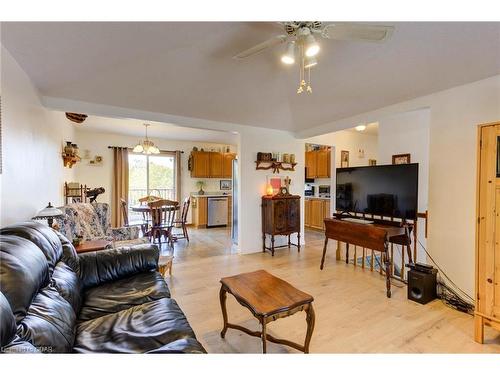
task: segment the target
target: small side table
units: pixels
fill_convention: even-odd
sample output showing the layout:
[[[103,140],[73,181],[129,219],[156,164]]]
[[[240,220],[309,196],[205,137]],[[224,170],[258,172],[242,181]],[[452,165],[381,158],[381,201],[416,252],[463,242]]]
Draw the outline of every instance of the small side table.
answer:
[[[80,254],[81,253],[83,253],[95,251],[106,249],[108,249],[112,247],[112,241],[104,240],[88,240],[75,247],[76,252]]]
[[[263,270],[246,273],[221,279],[220,300],[224,325],[220,334],[223,339],[228,328],[239,330],[249,335],[262,338],[262,352],[266,354],[266,340],[276,343],[289,346],[305,353],[309,353],[309,346],[315,323],[315,314],[312,304],[314,300],[312,296],[297,289],[285,281]],[[304,346],[288,340],[275,338],[266,332],[267,323],[292,315],[300,311],[306,311],[307,329]],[[245,327],[228,322],[226,307],[226,293],[232,294],[241,305],[249,309],[252,314],[258,319],[262,327],[261,332],[251,330]]]
[[[160,255],[158,263],[158,270],[162,275],[165,278],[167,275],[167,270],[169,274],[170,277],[172,274],[172,267],[174,256],[170,255],[171,256],[162,256]]]

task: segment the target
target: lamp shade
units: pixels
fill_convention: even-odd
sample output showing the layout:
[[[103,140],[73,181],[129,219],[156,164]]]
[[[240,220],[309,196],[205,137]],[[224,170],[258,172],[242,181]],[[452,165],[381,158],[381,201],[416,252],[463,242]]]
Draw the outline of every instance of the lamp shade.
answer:
[[[39,211],[35,217],[32,219],[39,219],[56,217],[64,215],[63,214],[63,212],[57,208],[53,207],[50,202],[49,202],[48,206]]]

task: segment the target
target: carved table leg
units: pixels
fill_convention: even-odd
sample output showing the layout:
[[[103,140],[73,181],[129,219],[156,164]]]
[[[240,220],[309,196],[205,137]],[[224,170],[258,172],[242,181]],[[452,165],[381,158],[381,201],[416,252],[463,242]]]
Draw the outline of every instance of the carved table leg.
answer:
[[[324,266],[324,264],[326,253],[328,242],[328,237],[325,237],[325,239],[324,244],[322,257],[320,266],[320,270],[322,270]]]
[[[262,238],[262,244],[263,242],[262,246],[262,250],[265,254],[265,242],[266,236],[264,232]]]
[[[274,235],[273,234],[271,237],[271,251],[273,257],[274,255],[275,239]]]
[[[266,344],[267,335],[266,337],[266,322],[264,318],[261,319],[262,331],[261,335],[262,343],[262,352],[264,355],[267,351]]]
[[[307,321],[307,329],[304,347],[304,353],[308,354],[309,352],[309,346],[314,328],[315,322],[315,313],[313,308],[312,303],[310,303],[307,308],[306,323]]]
[[[288,234],[288,247],[290,250],[291,244],[291,234]]]
[[[298,251],[300,254],[300,246],[301,248],[300,241],[300,230],[297,234],[297,245]]]
[[[383,253],[385,257],[384,259],[385,261],[386,283],[386,294],[388,298],[391,298],[391,264],[387,251]]]
[[[219,292],[220,302],[223,318],[223,328],[220,334],[222,339],[223,338],[224,338],[228,328],[227,326],[228,320],[227,316],[226,303],[226,297],[227,299],[226,291],[224,287],[225,286],[221,286],[220,293]]]
[[[346,243],[346,264],[350,263],[349,262],[349,243]]]

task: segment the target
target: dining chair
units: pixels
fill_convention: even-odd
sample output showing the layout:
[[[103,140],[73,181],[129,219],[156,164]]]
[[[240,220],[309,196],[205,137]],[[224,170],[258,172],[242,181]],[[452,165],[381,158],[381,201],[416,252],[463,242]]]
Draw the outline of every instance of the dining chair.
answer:
[[[162,200],[164,198],[152,195],[147,195],[149,196],[142,197],[138,199],[139,203],[142,204],[147,204],[154,201]]]
[[[182,229],[182,236],[176,236],[178,240],[179,239],[186,239],[188,243],[189,241],[189,237],[187,229],[187,215],[189,210],[190,204],[190,197],[187,197],[183,202],[181,213],[179,218],[174,221],[175,226],[176,225],[180,225]]]
[[[164,236],[173,249],[174,245],[174,239],[172,233],[176,212],[178,208],[178,202],[164,199],[159,200],[148,203],[149,209],[149,215],[151,222],[150,237],[154,244],[156,238],[161,247],[161,237]]]
[[[132,222],[129,222],[128,209],[128,204],[126,200],[122,198],[120,198],[121,205],[121,211],[123,218],[125,227],[134,226],[140,226],[142,231],[143,235],[147,232],[148,228],[148,224],[147,219],[145,215],[143,215],[143,221]]]

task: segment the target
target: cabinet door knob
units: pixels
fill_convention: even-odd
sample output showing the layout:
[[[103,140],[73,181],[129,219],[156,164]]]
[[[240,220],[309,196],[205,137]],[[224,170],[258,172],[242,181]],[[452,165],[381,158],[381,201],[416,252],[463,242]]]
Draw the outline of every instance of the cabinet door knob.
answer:
[[[487,282],[491,284],[492,283],[492,279],[490,277],[489,279],[488,277]]]

